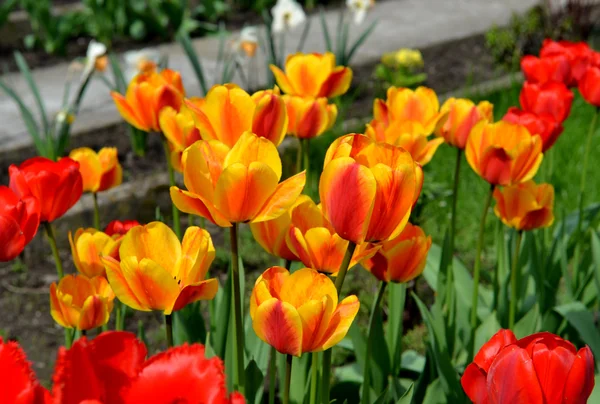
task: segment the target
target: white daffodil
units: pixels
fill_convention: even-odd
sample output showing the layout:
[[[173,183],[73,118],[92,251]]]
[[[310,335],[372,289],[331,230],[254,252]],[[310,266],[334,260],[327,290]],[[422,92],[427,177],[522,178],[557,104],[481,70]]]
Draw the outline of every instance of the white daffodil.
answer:
[[[254,26],[249,26],[251,27],[246,27],[241,30],[239,41],[239,50],[243,51],[248,57],[254,57],[258,46],[258,29]]]
[[[306,15],[301,5],[294,0],[278,0],[275,6],[271,10],[273,20],[271,29],[273,33],[280,33],[294,28],[300,25],[306,21]]]
[[[84,69],[84,75],[91,74],[96,67],[98,59],[105,55],[107,50],[106,46],[103,44],[92,39],[89,44],[87,49],[86,56],[86,63]]]
[[[148,73],[156,70],[161,58],[161,54],[157,49],[151,48],[145,48],[140,50],[129,51],[124,54],[124,61],[126,66],[125,71],[125,78],[127,82],[140,73]]]
[[[374,4],[374,0],[346,0],[346,4],[348,8],[349,8],[353,15],[353,20],[356,25],[360,25],[365,19],[368,11]]]

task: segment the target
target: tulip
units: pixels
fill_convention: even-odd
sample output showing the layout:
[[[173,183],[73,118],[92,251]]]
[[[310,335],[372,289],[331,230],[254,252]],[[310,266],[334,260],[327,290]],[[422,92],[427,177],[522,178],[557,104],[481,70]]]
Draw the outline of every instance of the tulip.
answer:
[[[524,56],[521,60],[521,68],[524,74],[526,81],[533,83],[543,84],[551,81],[563,83],[568,86],[571,81],[571,67],[568,59],[565,55],[557,54],[540,58],[530,55]]]
[[[492,124],[483,122],[476,125],[469,136],[466,148],[466,158],[473,170],[486,181],[493,185],[509,185],[528,181],[535,175],[541,163],[543,156],[542,151],[542,139],[538,136],[532,136],[525,126],[513,124],[503,121]]]
[[[105,276],[105,271],[104,265],[101,260],[101,256],[110,256],[119,261],[119,248],[121,243],[105,233],[92,228],[85,229],[81,228],[76,231],[74,238],[71,232],[68,234],[73,260],[78,271],[90,278],[97,276]]]
[[[4,186],[0,186],[0,262],[10,261],[17,257],[34,237],[38,230],[40,214],[40,202],[34,197],[27,197],[21,199],[9,188]]]
[[[50,295],[51,315],[58,324],[66,328],[76,328],[83,331],[106,325],[113,307],[113,301],[115,296],[105,277],[97,276],[92,278],[82,275],[66,275],[57,283],[53,282],[50,288]]]
[[[554,219],[553,211],[554,197],[554,189],[552,185],[548,184],[543,184],[537,185],[532,180],[527,182],[501,188],[496,188],[494,192],[494,197],[497,204],[494,210],[495,213],[502,221],[506,225],[520,231],[522,230],[526,231],[549,226],[553,223]]]
[[[378,143],[363,135],[351,134],[339,138],[329,147],[325,159],[324,169],[319,185],[320,197],[324,215],[340,237],[359,245],[363,242],[377,242],[393,238],[400,234],[407,221],[418,190],[417,177],[417,166],[409,153],[402,148],[382,143]]]
[[[537,114],[521,110],[515,107],[511,107],[502,119],[504,121],[525,126],[532,136],[540,136],[543,144],[542,151],[544,152],[554,145],[554,144],[564,129],[560,123],[556,122],[552,116],[548,114]]]
[[[57,162],[41,157],[35,157],[25,161],[19,166],[12,165],[9,167],[10,187],[20,199],[35,197],[40,202],[40,222],[51,222],[60,217],[81,198],[82,190],[82,177],[79,170],[79,163],[69,158],[64,158]]]
[[[168,315],[196,301],[213,299],[217,291],[218,281],[214,278],[205,280],[206,273],[215,256],[215,252],[210,235],[207,231],[196,227],[188,227],[181,244],[173,231],[161,222],[153,222],[147,225],[134,227],[125,235],[119,248],[120,262],[109,256],[102,257],[108,279],[116,295],[121,302],[137,310],[143,311],[160,310]]]
[[[122,183],[122,168],[118,160],[116,148],[103,148],[97,153],[86,147],[71,150],[69,157],[79,163],[79,169],[82,177],[83,189],[84,192],[100,192],[117,186]]]
[[[114,220],[107,225],[104,232],[113,238],[123,236],[132,228],[141,224],[135,220],[123,220],[125,221]]]
[[[270,267],[256,281],[250,300],[250,313],[255,331],[258,337],[281,353],[298,356],[305,352],[319,352],[334,346],[344,338],[358,311],[360,303],[355,295],[348,296],[338,304],[338,294],[332,281],[326,276],[306,267],[291,274],[286,269],[279,267]]]
[[[213,86],[204,99],[186,100],[186,104],[193,113],[195,122],[203,140],[218,140],[232,149],[245,132],[256,130],[255,134],[268,139],[276,145],[280,144],[287,130],[288,122],[284,101],[280,98],[278,89],[259,92],[251,96],[242,89],[233,84]]]
[[[399,236],[393,239],[385,241],[381,244],[381,247],[372,257],[361,260],[363,267],[370,272],[379,280],[383,282],[390,282],[403,283],[414,279],[422,273],[426,263],[427,255],[432,243],[431,237],[426,235],[420,227],[407,223],[405,228]]]
[[[557,42],[549,39],[545,39],[539,54],[542,59],[559,55],[564,56],[569,60],[571,75],[571,79],[570,86],[577,86],[577,84],[585,72],[590,63],[593,63],[594,57],[594,53],[586,42],[581,42],[559,41]]]
[[[159,124],[161,131],[167,139],[170,151],[170,161],[174,169],[181,172],[182,168],[181,158],[184,150],[197,141],[201,139],[199,130],[195,125],[192,112],[187,107],[183,106],[177,111],[171,107],[166,107],[161,110],[159,117]]]
[[[289,121],[288,133],[300,139],[310,139],[319,136],[331,128],[336,122],[338,111],[335,104],[328,104],[328,99],[323,97],[316,99],[285,95],[283,98],[286,104]]]
[[[436,135],[444,138],[447,143],[459,149],[464,150],[471,131],[476,124],[484,120],[489,122],[493,122],[493,105],[487,101],[483,101],[476,105],[471,100],[463,99],[449,98],[442,106],[440,111],[443,116],[436,129]]]
[[[539,115],[548,114],[552,116],[558,123],[562,123],[569,115],[574,96],[572,92],[562,83],[556,82],[549,82],[542,84],[536,84],[525,82],[520,94],[520,103],[523,110]]]
[[[579,82],[579,90],[583,98],[590,104],[600,109],[600,67],[588,67],[584,74]]]
[[[2,382],[2,387],[0,390],[0,403],[31,404],[51,404],[52,400],[49,393],[37,380],[34,372],[22,349],[17,342],[7,341],[6,343],[0,336],[0,374]]]
[[[143,131],[149,132],[153,131],[157,132],[160,130],[159,121],[159,115],[163,108],[169,106],[178,111],[183,101],[184,91],[183,85],[179,73],[169,69],[165,69],[158,73],[152,71],[135,76],[130,83],[125,96],[113,91],[111,95],[123,119],[133,126]]]
[[[341,95],[347,92],[350,86],[353,74],[349,67],[335,65],[335,55],[329,51],[323,54],[313,53],[308,54],[300,53],[289,55],[285,63],[285,72],[276,66],[272,65],[270,66],[278,85],[285,94],[297,96],[313,98],[333,98]]]
[[[213,140],[209,141],[201,140],[185,150],[183,157],[183,176],[187,191],[171,186],[171,197],[174,203],[181,211],[201,216],[222,227],[231,227],[232,223],[249,222],[255,223],[277,218],[289,209],[300,194],[305,182],[305,173],[300,173],[280,183],[282,171],[281,162],[276,146],[268,140],[248,132],[243,134],[231,150],[226,144]]]
[[[594,387],[594,359],[590,348],[586,346],[578,351],[570,342],[548,332],[537,333],[518,340],[510,330],[501,330],[486,342],[466,369],[461,379],[461,383],[466,394],[474,404],[501,403],[564,404],[586,403]]]

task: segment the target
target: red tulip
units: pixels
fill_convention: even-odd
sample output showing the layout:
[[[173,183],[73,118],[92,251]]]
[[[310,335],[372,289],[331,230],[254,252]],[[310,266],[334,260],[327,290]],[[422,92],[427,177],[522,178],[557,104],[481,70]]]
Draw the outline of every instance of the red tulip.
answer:
[[[570,83],[571,79],[570,64],[567,56],[560,54],[539,58],[534,56],[528,55],[521,59],[521,68],[527,81],[529,82],[542,84],[551,81],[561,82],[567,85]]]
[[[570,86],[576,86],[583,75],[589,64],[594,62],[595,58],[595,52],[591,49],[587,43],[583,42],[560,41],[558,42],[546,39],[543,44],[540,54],[540,58],[545,58],[560,55],[567,57],[571,68],[571,79]]]
[[[538,115],[534,113],[521,110],[516,107],[511,107],[503,118],[504,121],[525,126],[527,128],[531,135],[538,135],[541,137],[543,145],[542,151],[544,152],[552,146],[563,131],[563,126],[555,121],[551,115],[545,114]]]
[[[579,82],[579,90],[583,98],[589,103],[599,108],[600,108],[600,68],[590,66],[586,71]]]
[[[461,383],[468,397],[476,404],[526,403],[531,404],[585,404],[594,387],[594,360],[590,348],[586,346],[578,351],[570,342],[550,333],[542,332],[517,340],[511,330],[499,330],[480,350],[462,376]]]
[[[32,197],[26,197],[22,200],[9,188],[4,186],[0,186],[0,262],[10,261],[18,256],[35,235],[39,225],[40,209],[40,205],[37,199]]]
[[[0,336],[0,403],[13,404],[51,404],[51,398],[49,392],[39,384],[20,346],[15,342],[4,342]]]
[[[111,236],[115,235],[124,235],[133,227],[140,225],[139,221],[133,220],[123,220],[125,221],[114,220],[107,225],[104,231],[107,235]]]
[[[57,162],[41,157],[35,157],[25,161],[19,166],[11,165],[9,169],[10,181],[10,188],[22,199],[29,197],[34,197],[39,201],[41,210],[40,217],[40,222],[51,222],[60,217],[80,199],[83,190],[82,179],[79,169],[79,164],[70,158],[64,158]]]
[[[525,82],[520,95],[520,103],[523,110],[539,115],[548,114],[552,116],[558,123],[562,123],[569,115],[574,96],[572,92],[562,83],[556,82],[549,82],[542,84],[537,84]]]

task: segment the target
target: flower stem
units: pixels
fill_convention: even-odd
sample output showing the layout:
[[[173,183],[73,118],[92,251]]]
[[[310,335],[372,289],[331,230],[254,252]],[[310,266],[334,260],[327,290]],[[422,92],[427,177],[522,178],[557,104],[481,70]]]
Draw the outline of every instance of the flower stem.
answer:
[[[302,149],[303,153],[303,164],[302,169],[306,171],[306,181],[308,193],[309,196],[312,196],[312,185],[311,181],[309,168],[310,154],[310,139],[302,139],[303,147]]]
[[[269,371],[269,404],[274,404],[276,395],[275,391],[276,383],[276,365],[277,353],[276,349],[272,346],[270,354]]]
[[[579,200],[579,213],[576,233],[579,238],[581,231],[583,219],[584,205],[584,196],[586,184],[586,177],[589,158],[593,135],[595,131],[597,119],[600,114],[600,108],[597,108],[593,117],[591,121],[587,137],[584,153],[583,165],[581,173],[580,187]]]
[[[319,356],[318,352],[312,352],[312,375],[311,379],[310,400],[310,404],[316,404],[318,395],[318,387],[319,365]]]
[[[286,358],[286,363],[285,384],[284,389],[283,404],[289,404],[290,388],[291,382],[291,378],[292,364],[293,356],[287,353]]]
[[[67,328],[65,328],[65,348],[69,349],[70,348],[71,348],[73,342],[75,331],[75,329]]]
[[[457,203],[460,174],[460,169],[462,158],[462,150],[458,147],[457,150],[454,177],[452,207],[451,206],[450,235],[450,262],[447,273],[446,284],[446,306],[449,312],[453,311],[450,308],[453,298],[452,294],[453,288],[453,271],[452,267],[454,254],[455,244],[456,220]]]
[[[168,348],[170,348],[174,346],[173,340],[172,319],[172,315],[169,315],[165,314],[165,318],[166,334]]]
[[[171,163],[170,152],[168,142],[163,135],[163,145],[167,164],[169,179],[170,186],[175,186],[175,176],[173,167]],[[172,206],[173,228],[175,233],[177,237],[181,240],[180,212],[172,201]]]
[[[100,230],[100,217],[98,201],[97,197],[97,193],[93,192],[95,193],[92,193],[93,198],[94,210],[94,228],[98,230]]]
[[[518,231],[517,235],[516,242],[511,271],[511,276],[510,280],[511,284],[511,296],[509,308],[509,329],[512,330],[515,324],[516,311],[517,301],[517,275],[519,267],[518,266],[519,256],[523,233],[522,231]]]
[[[381,283],[372,308],[369,323],[367,341],[364,364],[362,394],[361,403],[365,404],[369,404],[370,380],[370,359],[373,342],[375,322],[375,318],[380,308],[387,284],[387,282],[382,281]]]
[[[48,222],[44,222],[46,232],[52,252],[54,259],[57,272],[59,280],[63,278],[64,272],[61,260],[58,252],[55,233],[52,224]]]
[[[481,255],[483,247],[485,232],[485,224],[488,211],[492,201],[494,186],[492,185],[485,201],[480,223],[478,241],[473,274],[473,288],[472,303],[470,319],[471,332],[470,351],[470,358],[474,358],[475,340],[475,333],[477,325],[477,319],[478,293],[480,277]]]
[[[354,242],[350,241],[345,254],[344,258],[340,267],[340,269],[336,278],[335,284],[336,290],[337,288],[338,298],[341,294],[341,291],[345,277],[349,268],[352,257],[356,248],[356,244]]]
[[[244,395],[244,373],[245,369],[244,362],[244,338],[243,319],[241,297],[240,274],[238,246],[238,224],[234,222],[230,230],[231,254],[231,260],[233,291],[234,318],[236,342],[234,346],[234,350],[236,358],[234,377],[234,388]]]
[[[303,154],[304,144],[302,139],[298,138],[298,147],[296,157],[296,173],[298,173],[302,171]]]

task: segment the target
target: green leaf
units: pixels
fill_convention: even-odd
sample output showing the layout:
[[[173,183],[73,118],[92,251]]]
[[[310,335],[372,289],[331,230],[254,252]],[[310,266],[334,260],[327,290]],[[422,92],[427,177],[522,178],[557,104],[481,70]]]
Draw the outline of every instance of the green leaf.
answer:
[[[355,42],[352,46],[346,57],[346,63],[349,64],[354,54],[360,47],[368,37],[373,31],[379,22],[377,20],[372,22],[370,26],[366,29],[365,30]]]
[[[173,314],[173,335],[175,345],[180,345],[184,343],[200,343],[204,344],[206,340],[206,332],[205,321],[202,313],[201,302],[198,301],[187,305],[187,306]]]
[[[246,388],[245,393],[245,397],[248,403],[260,403],[264,392],[263,386],[264,378],[264,374],[259,368],[257,364],[254,360],[250,360],[245,370],[245,384]]]
[[[371,372],[370,387],[372,387],[376,393],[383,391],[383,389],[387,387],[388,377],[390,374],[390,356],[384,334],[383,327],[383,323],[381,311],[379,309],[374,318],[374,326],[372,330],[373,332],[371,336],[372,346],[371,345],[372,352],[369,365]]]
[[[217,356],[224,360],[225,357],[227,334],[234,334],[229,330],[231,303],[232,299],[231,292],[231,275],[229,275],[224,285],[220,285],[216,297],[210,302],[210,315],[211,332],[210,336],[212,337],[211,344]]]
[[[388,388],[386,388],[383,392],[374,402],[374,404],[383,404],[388,402],[387,395],[388,397]]]
[[[180,32],[177,36],[177,41],[180,43],[190,62],[197,78],[204,95],[208,92],[208,86],[207,86],[203,68],[202,63],[199,57],[194,48],[190,38],[188,34],[184,32]]]
[[[478,352],[481,347],[495,334],[502,328],[497,319],[495,313],[492,313],[480,324],[476,331],[475,336],[475,352]]]
[[[414,384],[411,384],[409,388],[406,391],[400,398],[396,403],[397,404],[409,404],[411,403],[414,392]]]
[[[596,231],[591,231],[591,247],[594,261],[595,271],[595,277],[594,277],[598,292],[600,295],[600,239]]]
[[[401,369],[411,371],[417,374],[419,374],[424,370],[426,358],[414,350],[410,349],[403,352],[402,355]]]
[[[40,113],[43,125],[43,129],[45,134],[49,135],[50,131],[50,127],[47,115],[45,109],[44,104],[42,99],[37,85],[34,80],[28,65],[24,57],[19,51],[15,51],[14,56],[18,67],[21,73],[25,79],[34,97]]]
[[[526,336],[530,335],[538,331],[538,324],[541,320],[539,309],[539,305],[536,304],[516,323],[513,329],[514,333],[517,338],[522,338]]]
[[[332,52],[332,44],[331,39],[327,25],[325,17],[325,15],[324,11],[321,7],[320,12],[320,20],[323,32],[326,49],[327,52]]]
[[[576,329],[584,343],[590,346],[593,352],[597,362],[600,358],[600,333],[596,327],[594,315],[580,302],[572,302],[559,306],[554,309],[565,318],[572,327]]]
[[[453,402],[453,400],[448,398],[444,390],[442,381],[438,378],[433,381],[428,387],[422,404],[446,404],[449,402]]]
[[[122,70],[119,62],[116,56],[112,53],[108,55],[109,61],[115,77],[115,86],[116,86],[115,90],[122,94],[125,94],[127,89],[127,84]]]
[[[391,369],[390,374],[396,376],[399,374],[402,357],[402,343],[403,325],[404,311],[406,296],[406,283],[390,283],[388,286],[388,317],[386,334],[387,340],[387,344],[390,355],[390,365]]]

